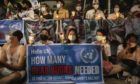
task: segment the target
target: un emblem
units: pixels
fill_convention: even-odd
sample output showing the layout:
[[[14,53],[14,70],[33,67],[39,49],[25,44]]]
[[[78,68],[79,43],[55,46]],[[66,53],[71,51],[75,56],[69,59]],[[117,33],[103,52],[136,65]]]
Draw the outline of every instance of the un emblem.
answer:
[[[92,49],[88,48],[89,49],[82,49],[80,53],[80,57],[83,62],[86,63],[95,63],[97,61],[98,57],[98,53],[96,49]]]
[[[10,30],[21,30],[22,28],[22,24],[19,22],[15,22],[17,23],[11,24],[9,26]]]

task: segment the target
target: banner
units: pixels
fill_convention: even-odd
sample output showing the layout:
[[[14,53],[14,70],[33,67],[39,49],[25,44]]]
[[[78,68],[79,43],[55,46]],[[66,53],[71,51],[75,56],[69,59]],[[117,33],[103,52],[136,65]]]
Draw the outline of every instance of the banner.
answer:
[[[97,21],[93,20],[84,20],[85,34],[85,38],[86,42],[90,43],[95,40],[96,32],[98,28],[99,30],[99,25]]]
[[[53,19],[49,20],[46,20],[42,22],[38,21],[25,21],[25,33],[28,44],[29,42],[30,44],[30,40],[34,41],[32,42],[37,42],[39,39],[39,37],[41,30],[45,28],[48,29],[51,36],[50,39],[51,37],[53,41],[55,38],[55,33],[54,35],[55,31],[54,33],[55,27],[54,29],[55,24],[53,23],[55,23]]]
[[[7,36],[9,32],[15,30],[21,30],[24,36],[24,22],[21,20],[0,20],[0,44],[4,44],[6,41],[6,34]],[[22,43],[26,43],[25,36],[21,41]]]
[[[47,46],[28,46],[28,50],[27,55],[28,55],[27,72],[28,83],[33,83],[37,84],[41,83],[62,82],[69,83],[71,82],[77,84],[87,84],[85,83],[91,84],[89,83],[96,84],[103,84],[103,77],[102,66],[102,62],[101,47],[98,45],[49,45]]]

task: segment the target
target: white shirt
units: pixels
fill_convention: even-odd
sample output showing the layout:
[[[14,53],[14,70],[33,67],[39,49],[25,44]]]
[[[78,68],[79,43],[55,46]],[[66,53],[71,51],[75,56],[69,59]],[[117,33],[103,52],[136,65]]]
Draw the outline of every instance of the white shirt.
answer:
[[[87,11],[85,18],[88,19],[93,19],[97,20],[101,19],[105,19],[104,13],[100,10],[96,10],[98,11],[95,13],[95,9],[91,9]]]
[[[111,49],[109,44],[107,43],[103,44],[98,44],[104,47],[105,52],[106,56],[109,56],[107,57],[111,56]],[[97,44],[99,43],[93,42],[91,43],[93,44]]]
[[[34,15],[35,17],[33,9],[28,10],[24,11],[18,15],[24,20],[34,20],[35,19]]]
[[[124,48],[122,44],[120,44],[117,49],[117,56]]]

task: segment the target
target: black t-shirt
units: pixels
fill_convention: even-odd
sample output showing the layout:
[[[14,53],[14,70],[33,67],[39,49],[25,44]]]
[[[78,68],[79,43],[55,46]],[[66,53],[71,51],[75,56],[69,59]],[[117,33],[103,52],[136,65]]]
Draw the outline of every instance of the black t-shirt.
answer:
[[[48,19],[52,19],[52,15],[48,14],[47,15],[43,15],[43,18]]]

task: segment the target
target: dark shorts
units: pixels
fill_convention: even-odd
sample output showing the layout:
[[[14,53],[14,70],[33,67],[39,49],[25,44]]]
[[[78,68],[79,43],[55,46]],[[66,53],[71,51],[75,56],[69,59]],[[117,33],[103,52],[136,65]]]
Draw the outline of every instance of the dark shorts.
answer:
[[[127,71],[133,75],[140,76],[140,65],[137,65],[136,61],[131,60],[127,59],[123,60],[121,60],[121,63],[120,63],[122,67],[124,67]]]

